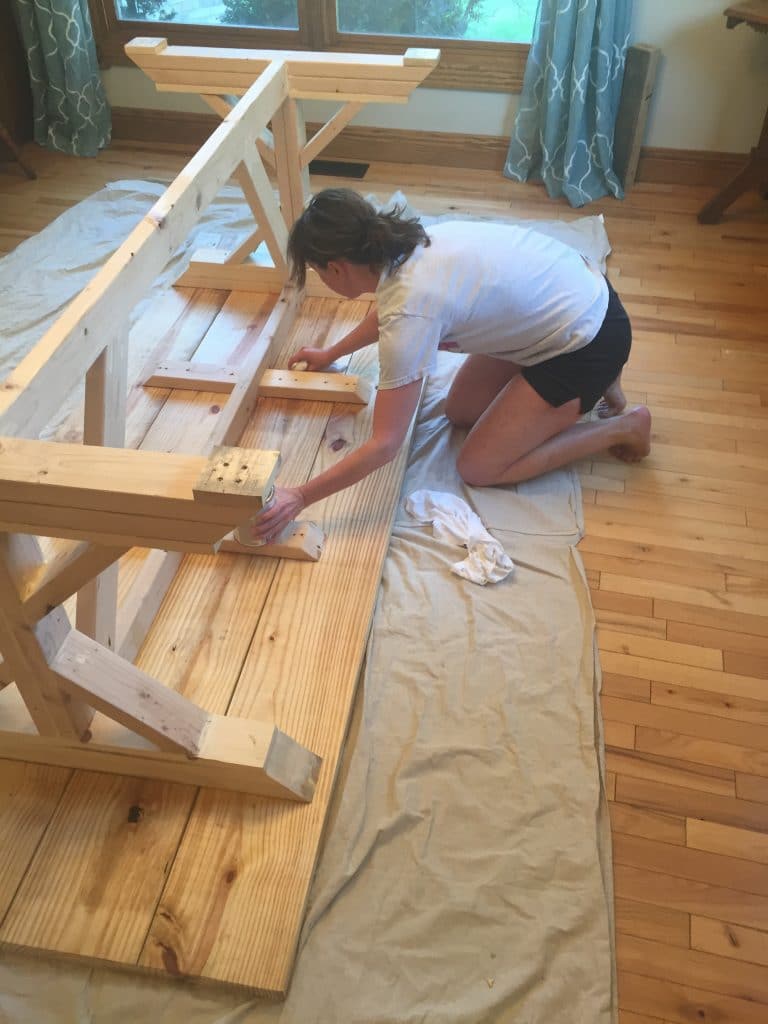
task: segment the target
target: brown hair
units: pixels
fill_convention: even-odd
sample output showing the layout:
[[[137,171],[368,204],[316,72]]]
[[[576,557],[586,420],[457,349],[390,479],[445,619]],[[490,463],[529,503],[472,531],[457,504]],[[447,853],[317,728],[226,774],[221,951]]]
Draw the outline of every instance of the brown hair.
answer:
[[[307,264],[312,263],[324,268],[332,261],[342,259],[381,270],[397,268],[407,259],[418,245],[430,246],[430,241],[424,228],[417,218],[404,217],[404,206],[381,212],[355,191],[343,188],[328,188],[316,194],[291,229],[288,242],[288,255],[291,265],[291,278],[300,288],[305,285]]]

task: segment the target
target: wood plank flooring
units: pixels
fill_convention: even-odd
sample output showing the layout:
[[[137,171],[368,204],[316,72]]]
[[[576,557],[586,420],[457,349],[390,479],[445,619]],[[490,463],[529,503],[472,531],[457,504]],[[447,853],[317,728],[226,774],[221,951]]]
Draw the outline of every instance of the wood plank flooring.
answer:
[[[508,182],[489,172],[374,163],[359,188],[385,197],[398,187],[425,213],[448,212],[555,219],[603,213],[613,248],[609,272],[633,319],[635,342],[624,380],[630,402],[647,402],[654,416],[654,451],[640,466],[627,466],[606,455],[581,465],[587,531],[580,548],[590,583],[599,630],[615,870],[621,1024],[757,1024],[768,1019],[768,624],[768,209],[755,195],[741,198],[720,226],[700,226],[694,217],[710,191],[678,186],[637,186],[623,203],[607,199],[578,212],[547,199],[541,188]],[[27,155],[41,176],[29,183],[12,164],[0,169],[0,251],[8,251],[78,200],[118,177],[169,180],[186,159],[182,153],[113,147],[94,161],[76,161],[29,147]],[[332,182],[317,177],[316,188]]]

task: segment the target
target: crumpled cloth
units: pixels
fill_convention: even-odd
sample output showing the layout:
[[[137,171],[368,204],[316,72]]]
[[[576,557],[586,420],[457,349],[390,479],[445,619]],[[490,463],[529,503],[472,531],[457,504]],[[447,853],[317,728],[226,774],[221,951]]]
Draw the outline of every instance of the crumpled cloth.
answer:
[[[451,571],[471,582],[482,585],[503,580],[514,571],[514,564],[501,545],[487,530],[480,519],[463,500],[450,493],[419,489],[407,497],[404,504],[406,511],[421,524],[432,523],[435,539],[467,547],[468,556],[465,560],[451,565]]]

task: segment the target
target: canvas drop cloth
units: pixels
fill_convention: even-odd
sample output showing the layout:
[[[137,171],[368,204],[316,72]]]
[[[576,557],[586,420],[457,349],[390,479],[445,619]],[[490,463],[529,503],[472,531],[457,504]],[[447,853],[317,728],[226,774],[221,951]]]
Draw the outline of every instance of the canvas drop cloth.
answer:
[[[442,405],[457,357],[441,353],[420,414],[402,496],[423,488],[454,493],[468,502],[515,562],[515,573],[501,583],[479,587],[450,573],[458,548],[435,540],[430,526],[417,526],[400,505],[379,594],[361,693],[324,848],[311,894],[292,986],[284,1004],[267,1004],[230,992],[6,953],[0,958],[0,1024],[508,1024],[615,1024],[615,989],[612,952],[609,832],[602,784],[593,619],[585,578],[574,547],[582,531],[580,492],[576,474],[566,469],[517,487],[468,489],[455,472],[455,453],[461,439],[442,416]],[[161,189],[149,183],[120,182],[89,199],[0,263],[0,337],[5,370],[128,231]],[[601,219],[584,217],[579,223],[551,226],[552,233],[567,231],[594,257],[609,251]],[[199,232],[219,229],[246,215],[234,192],[212,208]],[[36,289],[19,290],[34,265],[44,270]],[[190,244],[157,287],[180,271]],[[65,230],[75,231],[77,244],[62,244]]]

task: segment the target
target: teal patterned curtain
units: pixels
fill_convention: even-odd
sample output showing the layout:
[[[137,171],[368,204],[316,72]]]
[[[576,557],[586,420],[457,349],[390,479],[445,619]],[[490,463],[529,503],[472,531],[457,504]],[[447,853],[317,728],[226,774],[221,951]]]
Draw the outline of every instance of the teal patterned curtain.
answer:
[[[48,148],[79,156],[93,156],[110,141],[111,116],[100,78],[87,0],[12,0],[28,62],[33,99],[34,137],[37,143]]]
[[[539,0],[533,40],[524,77],[524,84],[504,172],[506,176],[521,181],[542,179],[551,198],[565,195],[572,206],[578,207],[607,194],[623,199],[623,189],[612,168],[614,128],[620,97],[633,0]]]

